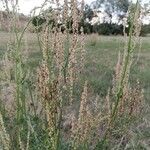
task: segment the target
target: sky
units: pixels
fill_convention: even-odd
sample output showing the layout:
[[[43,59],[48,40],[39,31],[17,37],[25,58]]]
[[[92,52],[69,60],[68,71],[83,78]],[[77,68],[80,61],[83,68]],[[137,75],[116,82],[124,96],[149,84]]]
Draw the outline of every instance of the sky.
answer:
[[[19,0],[19,10],[20,8],[19,12],[24,14],[27,15],[29,14],[31,10],[35,7],[41,6],[41,4],[46,0]],[[84,0],[86,1],[84,2],[89,4],[93,1],[95,0]],[[2,7],[1,0],[0,1],[0,9],[2,9]],[[150,0],[143,0],[141,1],[146,2],[150,1]],[[137,0],[132,0],[135,1]]]
[[[29,14],[30,10],[32,10],[34,7],[41,6],[41,4],[46,0],[20,0],[20,5],[19,3],[20,9],[20,11],[26,14]],[[92,2],[94,0],[85,0],[85,3],[89,3],[88,4]]]
[[[42,5],[45,0],[19,0],[19,12],[24,14],[27,15],[29,14],[32,9],[36,7],[41,6],[41,3]],[[85,4],[86,3],[90,4],[93,0],[85,0]],[[0,9],[2,9],[2,5],[1,0],[0,1]]]

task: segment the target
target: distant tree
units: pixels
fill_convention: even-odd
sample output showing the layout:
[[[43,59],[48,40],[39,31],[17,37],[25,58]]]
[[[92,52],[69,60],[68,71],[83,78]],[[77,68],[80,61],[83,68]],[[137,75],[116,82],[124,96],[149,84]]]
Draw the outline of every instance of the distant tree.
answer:
[[[107,12],[111,13],[114,12],[122,12],[126,13],[131,2],[128,0],[97,0],[92,4],[93,6],[93,8],[99,8],[103,6]]]
[[[121,17],[118,19],[122,19],[125,14],[127,13],[128,9],[129,6],[131,2],[128,0],[96,0],[96,1],[92,3],[94,9],[102,8],[106,10],[105,11],[110,17],[111,20],[112,18],[112,14],[115,13],[119,16],[117,17]]]
[[[40,26],[47,21],[46,20],[46,19],[40,16],[35,16],[34,18],[33,16],[32,23],[35,27],[39,27]]]
[[[116,10],[124,13],[127,13],[129,7],[131,3],[129,0],[114,0],[116,1],[115,6],[116,4]]]
[[[150,34],[150,24],[146,25],[143,25],[141,31],[141,36],[145,36],[149,34]]]
[[[83,28],[84,33],[89,34],[93,32],[92,29],[93,28],[91,24],[90,23],[90,22],[92,19],[94,15],[93,9],[87,4],[84,6],[83,14],[83,18],[81,18],[81,20],[79,24],[79,32],[82,26]]]
[[[94,13],[91,7],[87,4],[86,3],[83,13],[83,18],[84,20],[88,19],[90,22],[92,20]]]
[[[56,24],[56,23],[54,19],[54,18],[51,17],[52,15],[47,16],[47,14],[51,14],[52,12],[53,11],[54,11],[51,7],[49,8],[48,9],[44,11],[40,14],[37,16],[33,17],[32,22],[33,26],[35,27],[37,31],[41,31],[42,27],[43,24],[46,23],[49,25],[51,25],[52,29]],[[48,21],[47,19],[48,17]]]
[[[123,33],[123,26],[122,25],[114,24],[107,23],[103,23],[99,25],[96,25],[93,27],[96,32],[100,35],[122,35]]]

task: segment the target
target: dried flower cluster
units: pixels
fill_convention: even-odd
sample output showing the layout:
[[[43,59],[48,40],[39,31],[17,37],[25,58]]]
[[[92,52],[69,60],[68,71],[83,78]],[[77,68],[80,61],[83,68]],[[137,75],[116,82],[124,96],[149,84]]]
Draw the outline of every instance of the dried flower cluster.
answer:
[[[63,25],[58,25],[61,20],[62,12],[59,8],[59,1],[55,1],[57,8],[51,12],[54,16],[55,26],[53,27],[48,25],[48,19],[46,22],[42,27],[43,27],[40,37],[41,47],[43,55],[43,61],[38,70],[38,88],[43,106],[45,110],[46,117],[48,125],[49,136],[51,140],[52,149],[55,149],[57,147],[57,143],[59,139],[59,133],[62,115],[62,111],[63,99],[69,99],[70,102],[73,102],[73,90],[74,84],[76,77],[77,72],[78,62],[77,54],[82,53],[82,47],[81,48],[79,42],[78,29],[78,25],[80,17],[78,16],[77,5],[77,1],[71,1],[70,8],[66,0],[64,3],[63,19],[66,20],[64,25],[63,23],[64,32],[61,31]],[[67,26],[70,17],[73,21],[73,32],[71,35]],[[44,16],[48,16],[46,11]],[[70,14],[70,16],[68,19],[68,14]],[[82,55],[82,62],[84,56]],[[67,93],[68,89],[70,91]],[[49,19],[48,17],[44,18]]]

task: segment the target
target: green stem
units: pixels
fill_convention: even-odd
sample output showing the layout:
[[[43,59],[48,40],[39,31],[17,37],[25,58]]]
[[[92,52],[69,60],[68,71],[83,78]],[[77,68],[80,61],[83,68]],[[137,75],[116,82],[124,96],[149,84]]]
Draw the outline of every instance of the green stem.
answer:
[[[124,81],[126,77],[126,74],[128,66],[130,62],[130,55],[133,50],[132,49],[132,36],[134,28],[134,23],[137,7],[138,9],[138,0],[137,0],[135,8],[133,18],[133,22],[132,20],[131,26],[129,32],[129,38],[128,42],[127,55],[125,58],[125,62],[123,66],[123,72],[122,74],[120,83],[118,91],[116,95],[116,102],[111,115],[110,118],[110,120],[108,126],[106,130],[103,138],[101,142],[101,146],[103,146],[106,141],[108,133],[110,132],[111,124],[116,120],[118,109],[118,107],[123,95]]]

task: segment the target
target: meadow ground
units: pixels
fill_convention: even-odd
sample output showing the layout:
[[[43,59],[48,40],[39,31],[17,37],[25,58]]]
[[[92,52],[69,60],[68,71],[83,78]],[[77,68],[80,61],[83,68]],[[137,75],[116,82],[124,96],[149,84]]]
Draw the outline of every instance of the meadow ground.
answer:
[[[115,64],[116,66],[119,50],[122,54],[123,53],[124,47],[124,41],[123,37],[119,36],[103,36],[93,35],[89,35],[86,37],[85,46],[86,52],[87,52],[85,68],[85,74],[84,78],[88,78],[87,79],[94,90],[94,92],[100,94],[101,96],[105,96],[109,87],[111,86],[112,76],[112,75],[114,71]],[[150,44],[150,37],[142,37],[141,40],[141,46],[138,46],[138,47],[135,52],[134,59],[134,63],[133,63],[130,75],[130,83],[134,85],[137,79],[138,80],[139,80],[141,85],[144,90],[144,94],[147,101],[147,103],[150,98]],[[40,51],[40,49],[38,45],[38,41],[36,36],[37,35],[28,33],[29,34],[25,34],[25,38],[24,39],[26,44],[24,44],[24,48],[23,52],[27,54],[25,59],[31,71],[34,71],[41,61],[42,55]],[[1,60],[6,50],[6,46],[8,41],[10,38],[9,33],[1,32],[0,33],[0,58]]]
[[[124,45],[125,42],[123,36],[105,36],[91,35],[87,35],[85,39],[86,59],[84,74],[81,78],[87,79],[88,82],[91,88],[94,93],[99,95],[102,97],[106,97],[109,87],[112,87],[112,83],[115,66],[117,62],[119,50],[123,55]],[[141,45],[139,41],[139,44],[134,54],[134,61],[131,69],[130,76],[130,80],[131,86],[135,85],[137,80],[139,80],[140,84],[140,85],[144,90],[144,94],[146,102],[146,105],[150,105],[150,49],[150,37],[141,37]],[[38,40],[36,34],[30,33],[26,33],[24,36],[23,51],[23,55],[28,71],[36,75],[36,70],[42,60],[42,53],[38,44]],[[10,51],[7,49],[7,45],[9,40],[14,41],[13,37],[11,40],[11,37],[9,33],[4,32],[0,32],[0,65],[6,51]],[[147,139],[150,137],[150,130],[147,128],[142,134],[144,133],[146,135]],[[149,117],[150,113],[149,113],[145,115],[146,119],[149,120]],[[1,77],[0,75],[0,79],[1,81]],[[1,67],[0,70],[1,72]]]

